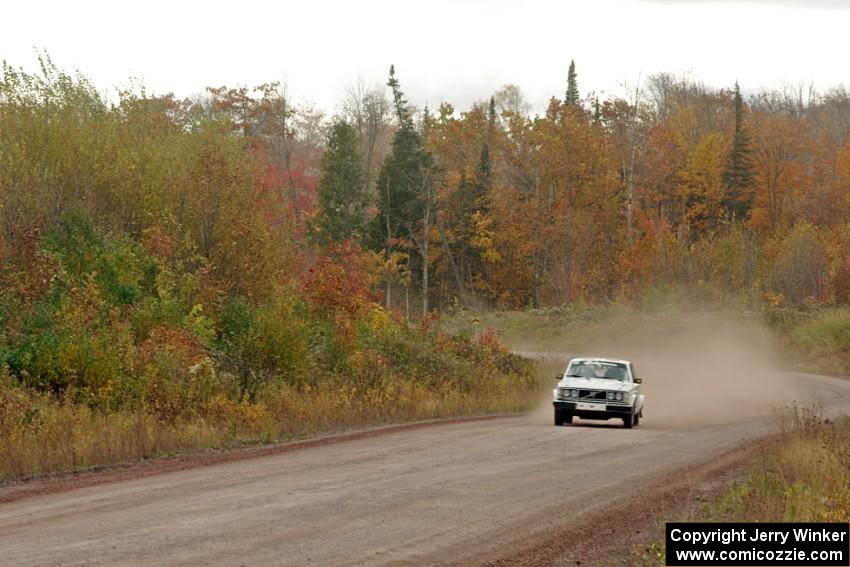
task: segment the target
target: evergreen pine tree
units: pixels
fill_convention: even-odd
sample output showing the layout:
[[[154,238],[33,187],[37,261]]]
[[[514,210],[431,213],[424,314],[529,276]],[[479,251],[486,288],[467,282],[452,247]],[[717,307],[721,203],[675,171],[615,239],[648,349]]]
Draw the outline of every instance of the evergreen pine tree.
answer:
[[[577,80],[577,77],[574,60],[571,60],[568,72],[568,84],[565,97],[565,104],[569,106],[578,106],[580,102]]]
[[[395,75],[394,65],[390,66],[389,77],[387,85],[391,87],[393,95],[393,100],[397,119],[401,130],[405,130],[414,131],[413,121],[409,111],[408,104],[400,88],[400,84]]]
[[[393,249],[401,238],[414,243],[419,252],[423,292],[423,312],[427,312],[428,267],[427,263],[430,225],[434,218],[432,177],[433,159],[425,148],[422,136],[417,132],[408,106],[395,75],[394,66],[391,66],[388,84],[392,89],[396,116],[399,126],[392,140],[392,149],[382,165],[377,182],[378,213],[372,224],[372,244],[375,249],[383,249],[387,260],[391,257]],[[424,123],[427,129],[428,119],[426,115]]]
[[[327,150],[321,162],[321,177],[318,187],[318,214],[317,225],[320,230],[320,239],[326,243],[337,243],[361,236],[368,199],[362,160],[359,152],[357,135],[353,127],[341,119],[333,125],[328,139]]]
[[[733,219],[744,219],[752,206],[755,172],[752,160],[752,150],[751,139],[743,124],[744,116],[744,110],[738,82],[736,80],[734,97],[735,107],[735,129],[731,147],[727,156],[723,178],[726,191],[725,208]]]
[[[395,76],[394,66],[391,66],[388,84],[392,89],[396,117],[399,127],[392,140],[391,149],[380,169],[377,185],[379,215],[375,218],[373,234],[375,248],[380,249],[385,248],[389,242],[404,235],[419,217],[420,211],[418,199],[423,183],[423,173],[424,149],[421,137],[415,128],[413,120],[399,83]]]
[[[486,197],[490,190],[492,169],[492,159],[490,153],[490,148],[496,125],[496,110],[494,97],[490,97],[487,122],[487,126],[479,157],[479,162],[477,168],[477,181],[475,185],[474,202],[474,208],[477,210],[486,210],[487,206]]]

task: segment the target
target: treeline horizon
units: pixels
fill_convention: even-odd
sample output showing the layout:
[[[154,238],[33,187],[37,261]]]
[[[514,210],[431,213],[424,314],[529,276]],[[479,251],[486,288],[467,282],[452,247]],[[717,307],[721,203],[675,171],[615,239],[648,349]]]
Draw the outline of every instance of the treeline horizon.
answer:
[[[676,72],[668,70],[636,75],[638,82],[634,85],[625,76],[619,81],[617,89],[582,89],[581,103],[590,111],[595,100],[618,99],[631,100],[634,96],[636,88],[646,94],[651,83],[664,82],[692,85],[698,91],[714,94],[734,92],[736,82],[745,104],[759,106],[763,100],[780,98],[802,109],[826,100],[844,97],[850,90],[850,83],[837,82],[827,86],[816,86],[814,80],[782,80],[769,84],[763,83],[753,86],[734,78],[727,84],[703,80],[694,70]],[[348,100],[354,91],[384,91],[388,96],[390,91],[385,80],[370,80],[358,73],[354,78],[340,82],[333,104],[326,106],[320,105],[312,95],[298,95],[298,83],[284,77],[254,85],[241,81],[230,84],[217,83],[194,89],[186,89],[181,93],[167,89],[160,92],[147,86],[142,79],[133,77],[125,84],[118,83],[101,91],[101,95],[108,103],[118,103],[122,93],[143,92],[150,98],[168,98],[190,104],[209,104],[214,90],[245,89],[249,93],[262,91],[263,85],[274,85],[289,97],[294,106],[301,107],[322,117],[326,131],[338,119],[346,120]],[[528,98],[520,83],[508,81],[489,93],[484,88],[479,96],[461,95],[457,98],[470,99],[469,108],[488,105],[490,98],[501,92],[516,92],[521,94],[529,117],[538,117],[544,114],[552,98],[560,98],[556,92],[545,97]],[[451,97],[440,97],[435,107],[428,98],[419,95],[420,103],[407,102],[412,114],[419,118],[425,107],[437,108],[444,102],[451,104],[456,113],[462,112]],[[73,76],[86,77],[84,71],[76,70]],[[42,58],[49,58],[49,54],[43,54]]]
[[[50,109],[46,90],[60,105],[90,103],[92,125],[99,114],[125,122],[143,119],[151,137],[166,135],[184,141],[203,131],[226,142],[233,171],[212,173],[239,177],[248,189],[233,190],[226,222],[242,226],[258,222],[262,229],[240,229],[252,243],[238,242],[227,253],[213,243],[222,210],[207,211],[211,187],[176,190],[157,178],[162,202],[133,202],[148,180],[110,171],[121,178],[87,214],[104,230],[118,230],[139,241],[145,231],[163,231],[196,247],[237,295],[260,298],[281,282],[280,272],[305,273],[321,254],[353,254],[367,263],[371,289],[408,315],[464,306],[510,308],[628,299],[653,286],[680,285],[711,297],[749,293],[776,303],[846,302],[848,185],[850,95],[841,84],[823,94],[800,87],[758,92],[744,101],[737,86],[717,90],[684,76],[662,73],[650,76],[627,97],[582,95],[574,62],[566,73],[564,95],[552,98],[545,113],[535,116],[518,86],[506,84],[489,99],[460,112],[449,103],[416,111],[406,102],[400,81],[391,70],[387,88],[350,84],[335,115],[327,116],[310,104],[295,105],[285,87],[273,82],[253,87],[210,87],[205,96],[179,101],[171,95],[148,97],[143,89],[121,92],[118,103],[108,103],[84,77],[67,75],[42,56],[40,76],[4,64],[4,105],[7,109],[29,90],[30,104]],[[85,164],[66,161],[70,171],[40,169],[53,180],[37,182],[54,211],[25,210],[26,197],[8,195],[4,206],[6,241],[14,237],[9,230],[39,230],[55,221],[60,210],[81,208],[83,194],[96,188],[79,186]],[[157,163],[161,175],[182,174],[198,157],[135,156],[138,169]],[[228,271],[241,251],[265,247],[262,263]],[[192,202],[198,214],[175,219],[176,198],[184,214]],[[90,170],[97,161],[80,152]]]

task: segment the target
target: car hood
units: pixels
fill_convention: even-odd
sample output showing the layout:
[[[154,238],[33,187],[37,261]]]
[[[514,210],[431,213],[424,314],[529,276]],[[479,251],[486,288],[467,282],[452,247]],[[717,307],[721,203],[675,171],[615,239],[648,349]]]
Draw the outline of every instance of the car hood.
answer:
[[[574,378],[564,378],[558,383],[558,387],[565,388],[603,390],[616,391],[630,391],[636,388],[637,384],[630,382],[622,382],[618,380],[591,378]]]

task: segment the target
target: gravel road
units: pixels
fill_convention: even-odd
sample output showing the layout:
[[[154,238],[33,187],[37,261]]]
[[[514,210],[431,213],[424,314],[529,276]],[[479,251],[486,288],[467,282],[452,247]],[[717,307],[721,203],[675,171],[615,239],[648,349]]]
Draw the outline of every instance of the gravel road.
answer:
[[[773,418],[767,415],[750,415],[722,423],[683,425],[654,424],[650,399],[646,419],[634,430],[620,429],[620,422],[578,422],[575,426],[553,427],[548,404],[532,415],[416,428],[281,453],[30,497],[0,505],[0,562],[4,565],[396,565],[476,564],[504,555],[543,532],[605,510],[616,510],[619,502],[642,491],[675,471],[705,462],[769,432]],[[850,381],[797,374],[792,380],[827,412],[850,412]]]

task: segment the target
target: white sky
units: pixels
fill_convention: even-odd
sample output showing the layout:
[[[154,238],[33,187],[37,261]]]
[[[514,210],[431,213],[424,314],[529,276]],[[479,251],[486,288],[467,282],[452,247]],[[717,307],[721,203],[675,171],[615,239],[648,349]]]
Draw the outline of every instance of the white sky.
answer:
[[[436,106],[444,99],[462,111],[506,83],[518,84],[535,107],[541,110],[550,96],[563,96],[570,58],[576,59],[580,91],[622,92],[622,84],[658,71],[689,72],[712,87],[730,86],[737,77],[746,91],[788,83],[812,82],[820,89],[850,81],[846,60],[850,22],[850,0],[752,0],[748,2],[700,0],[595,0],[577,1],[427,0],[420,2],[381,0],[213,1],[178,0],[123,3],[115,1],[72,1],[6,0],[1,8],[0,60],[35,71],[36,49],[45,49],[62,69],[78,69],[102,90],[128,84],[130,76],[141,79],[149,91],[187,96],[213,85],[251,85],[274,80],[286,80],[297,98],[312,100],[322,109],[333,110],[345,84],[361,76],[369,83],[385,83],[389,63],[394,63],[403,89],[413,104]]]

